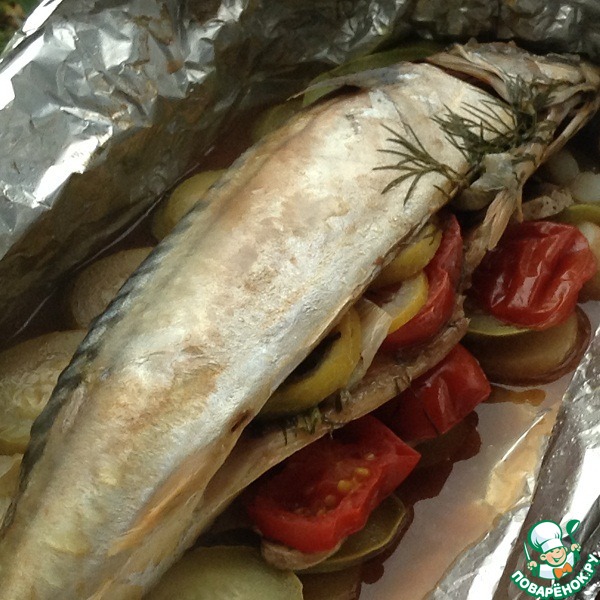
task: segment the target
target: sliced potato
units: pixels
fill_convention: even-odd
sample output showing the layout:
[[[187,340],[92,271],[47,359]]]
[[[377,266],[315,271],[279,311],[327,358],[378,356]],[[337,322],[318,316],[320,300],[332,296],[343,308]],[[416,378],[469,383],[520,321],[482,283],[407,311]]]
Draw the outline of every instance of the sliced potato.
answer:
[[[146,596],[147,600],[283,600],[303,600],[302,585],[297,576],[290,571],[281,571],[267,564],[262,558],[259,551],[253,548],[232,546],[222,547],[201,547],[188,553],[167,572],[154,590]]]
[[[94,262],[81,272],[75,279],[68,300],[68,308],[73,324],[79,328],[87,329],[93,320],[103,312],[125,282],[151,251],[151,246],[121,251]]]
[[[61,372],[68,364],[77,347],[85,335],[85,331],[66,331],[50,333],[22,343],[1,353],[0,358],[0,453],[11,454],[24,452],[29,440],[31,425],[46,404]]]
[[[284,124],[302,108],[302,101],[299,97],[280,104],[270,107],[260,114],[252,128],[251,137],[254,143],[273,131],[279,128]]]
[[[467,335],[464,340],[465,345],[475,355],[489,379],[495,383],[518,384],[540,383],[553,380],[569,369],[572,363],[579,356],[589,340],[590,324],[584,313],[578,309],[565,322],[543,331],[531,331],[517,335],[488,337]]]
[[[155,238],[160,241],[170,233],[181,219],[198,203],[203,199],[209,188],[227,171],[224,169],[201,172],[187,179],[176,187],[166,202],[163,202],[156,212],[153,219],[151,229]]]
[[[10,456],[0,456],[0,523],[1,523],[13,497],[16,492],[18,486],[20,466],[22,459],[22,454],[17,454]]]

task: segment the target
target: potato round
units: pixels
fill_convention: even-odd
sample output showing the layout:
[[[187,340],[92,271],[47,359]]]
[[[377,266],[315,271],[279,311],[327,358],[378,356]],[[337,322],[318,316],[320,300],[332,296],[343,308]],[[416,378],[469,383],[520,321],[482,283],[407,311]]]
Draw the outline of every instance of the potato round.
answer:
[[[152,247],[143,247],[134,249],[124,250],[103,258],[91,264],[75,278],[68,300],[68,309],[74,326],[85,329],[89,328],[91,321],[103,312],[125,282],[151,251]]]
[[[234,599],[255,600],[302,600],[302,586],[298,578],[291,571],[281,571],[267,564],[256,549],[247,547],[218,547],[202,547],[188,553],[167,572],[154,590],[147,595],[147,600],[230,600]]]
[[[23,454],[16,454],[11,456],[0,456],[0,523],[1,523],[13,497],[16,492],[18,485],[20,466]]]
[[[177,224],[195,205],[201,201],[210,187],[225,173],[225,169],[201,172],[187,179],[177,186],[167,200],[161,204],[154,216],[152,223],[152,233],[157,240],[161,240],[172,231]]]
[[[568,149],[563,149],[548,159],[548,160],[543,166],[542,170],[547,179],[556,185],[565,186],[569,185],[579,174],[579,167],[577,162],[572,153]]]
[[[80,330],[50,333],[27,341],[5,351],[0,354],[0,453],[9,454],[23,452],[28,444],[31,425],[46,404],[61,372],[68,364],[77,347],[86,333]]]

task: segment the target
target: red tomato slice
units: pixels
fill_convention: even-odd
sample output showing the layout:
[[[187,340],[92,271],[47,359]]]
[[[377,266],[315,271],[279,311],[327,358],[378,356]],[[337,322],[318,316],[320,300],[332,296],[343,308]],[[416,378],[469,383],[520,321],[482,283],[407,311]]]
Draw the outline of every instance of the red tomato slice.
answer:
[[[455,216],[451,215],[448,219],[440,245],[435,255],[425,269],[426,274],[437,272],[440,269],[448,273],[452,287],[456,288],[461,274],[463,258],[463,241],[459,223]]]
[[[491,392],[491,387],[477,360],[461,345],[457,345],[445,359],[425,374],[414,381],[410,388],[385,405],[377,414],[391,429],[409,443],[414,444],[444,434],[461,421],[480,403],[488,398]]]
[[[249,515],[265,537],[307,553],[330,550],[349,535],[363,528],[372,510],[401,483],[416,466],[420,455],[395,436],[390,430],[374,417],[366,416],[335,432],[333,436],[322,438],[291,456],[284,464],[282,470],[275,474],[271,473],[261,479],[247,505]]]
[[[424,269],[428,278],[429,288],[429,295],[426,303],[420,311],[407,323],[386,337],[381,347],[388,351],[394,351],[401,348],[422,343],[434,336],[449,319],[454,308],[454,297],[455,289],[461,274],[463,254],[463,243],[459,224],[453,214],[449,219],[443,235],[441,243],[434,257]]]
[[[572,225],[540,221],[531,221],[512,226],[507,229],[497,247],[488,253],[475,273],[470,294],[482,308],[500,320],[513,324],[534,329],[545,329],[564,322],[574,310],[581,287],[596,271],[595,259],[583,234]]]

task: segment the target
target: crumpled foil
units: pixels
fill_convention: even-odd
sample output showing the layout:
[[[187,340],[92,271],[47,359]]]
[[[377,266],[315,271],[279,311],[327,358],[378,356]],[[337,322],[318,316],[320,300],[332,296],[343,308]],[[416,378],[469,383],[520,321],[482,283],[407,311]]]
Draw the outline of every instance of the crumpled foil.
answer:
[[[218,135],[244,111],[282,100],[298,91],[320,71],[370,51],[413,36],[442,40],[515,39],[539,51],[582,52],[600,63],[600,3],[596,0],[326,0],[315,2],[283,0],[43,0],[0,58],[0,280],[0,332],[6,333],[29,314],[59,280],[135,222],[212,147]],[[481,541],[457,559],[430,597],[480,600],[518,597],[508,578],[514,568],[523,568],[522,541],[530,524],[544,518],[570,517],[584,520],[578,536],[585,553],[600,549],[600,451],[598,415],[600,411],[600,338],[596,337],[570,388],[553,434],[533,499],[529,493]],[[593,598],[600,590],[597,578],[580,598]]]
[[[583,52],[600,61],[600,5],[594,0],[324,0],[304,3],[292,0],[44,0],[27,20],[0,60],[0,279],[5,283],[0,290],[0,332],[5,334],[39,302],[65,273],[99,250],[148,210],[160,195],[175,183],[212,145],[225,124],[244,109],[279,101],[302,88],[318,71],[387,44],[415,35],[445,39],[486,38],[514,38],[559,50]]]

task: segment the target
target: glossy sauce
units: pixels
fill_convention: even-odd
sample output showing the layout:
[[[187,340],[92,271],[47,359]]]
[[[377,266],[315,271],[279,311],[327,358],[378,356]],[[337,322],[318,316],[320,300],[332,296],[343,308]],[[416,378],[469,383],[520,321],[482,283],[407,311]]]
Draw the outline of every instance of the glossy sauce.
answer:
[[[399,497],[414,508],[414,520],[391,554],[374,560],[363,566],[363,583],[360,600],[418,600],[427,597],[461,553],[488,533],[498,518],[527,496],[530,480],[538,468],[563,395],[569,384],[575,365],[571,365],[571,371],[553,382],[531,387],[502,386],[494,385],[491,398],[454,429],[463,428],[458,432],[450,431],[456,437],[451,443],[435,440],[444,450],[439,454],[444,460],[431,465],[431,442],[422,445],[425,464],[411,475],[398,490]],[[582,305],[594,332],[600,323],[600,302]]]

